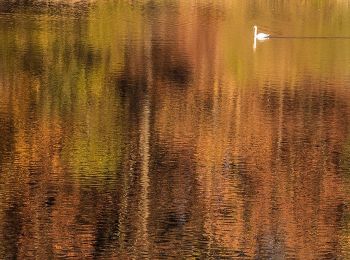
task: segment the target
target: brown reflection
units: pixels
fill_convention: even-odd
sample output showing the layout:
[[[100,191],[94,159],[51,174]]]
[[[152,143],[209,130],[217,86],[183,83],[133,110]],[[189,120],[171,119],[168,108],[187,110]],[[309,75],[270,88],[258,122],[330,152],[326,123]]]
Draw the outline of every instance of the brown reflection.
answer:
[[[71,7],[60,6],[62,14],[51,15],[44,7],[37,17],[26,8],[36,6],[29,1],[26,5],[11,5],[10,23],[0,22],[0,55],[0,124],[0,258],[99,258],[103,259],[154,258],[286,258],[309,259],[346,258],[349,254],[348,215],[348,141],[349,111],[347,86],[349,82],[349,53],[344,42],[306,41],[270,41],[257,46],[255,53],[251,48],[252,39],[249,29],[253,23],[277,24],[277,29],[282,30],[287,23],[296,33],[303,33],[297,14],[315,18],[310,25],[305,25],[305,33],[317,29],[320,34],[332,30],[344,33],[339,21],[348,19],[349,10],[340,3],[322,3],[319,7],[330,11],[316,16],[313,3],[296,4],[277,1],[273,11],[262,1],[247,3],[202,1],[194,4],[182,1],[168,2],[100,2],[84,6],[84,16],[78,19]],[[32,18],[23,23],[23,9]]]

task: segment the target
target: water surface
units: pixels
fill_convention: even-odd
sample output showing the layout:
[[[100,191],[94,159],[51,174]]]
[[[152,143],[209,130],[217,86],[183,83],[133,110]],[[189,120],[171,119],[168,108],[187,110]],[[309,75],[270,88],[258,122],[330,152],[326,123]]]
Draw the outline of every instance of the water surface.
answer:
[[[90,2],[40,1],[4,1],[0,2],[0,259],[54,259],[58,258],[99,259],[165,259],[170,258],[233,259],[345,259],[350,257],[350,88],[350,7],[347,1],[235,1],[123,1],[103,0]],[[278,37],[253,46],[253,24],[261,30]]]

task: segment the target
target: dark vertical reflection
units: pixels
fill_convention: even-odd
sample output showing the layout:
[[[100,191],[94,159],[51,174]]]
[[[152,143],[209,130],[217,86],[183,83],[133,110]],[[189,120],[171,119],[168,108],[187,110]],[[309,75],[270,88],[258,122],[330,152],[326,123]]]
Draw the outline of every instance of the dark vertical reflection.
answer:
[[[304,1],[299,3],[255,1],[188,2],[182,1],[88,1],[78,2],[58,1],[4,1],[0,8],[0,258],[79,258],[83,259],[174,258],[229,258],[246,259],[285,258],[312,259],[349,258],[349,134],[349,67],[350,55],[347,39],[282,39],[260,42],[252,49],[252,26],[257,23],[260,29],[277,36],[341,36],[349,34],[350,11],[346,3],[330,1]]]

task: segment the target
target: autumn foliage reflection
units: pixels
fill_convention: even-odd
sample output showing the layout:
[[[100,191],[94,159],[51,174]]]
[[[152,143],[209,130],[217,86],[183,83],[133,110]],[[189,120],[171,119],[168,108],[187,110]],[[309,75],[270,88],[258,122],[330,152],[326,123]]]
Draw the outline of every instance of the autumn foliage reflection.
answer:
[[[306,259],[346,257],[349,253],[348,218],[348,170],[346,162],[348,155],[349,95],[346,87],[349,82],[349,53],[346,49],[339,54],[330,42],[276,41],[261,45],[253,52],[248,28],[269,8],[260,1],[249,3],[200,1],[194,5],[184,1],[161,3],[157,1],[144,2],[103,1],[74,8],[74,4],[60,7],[61,12],[50,13],[45,5],[40,12],[23,22],[23,9],[15,7],[8,19],[13,25],[0,21],[1,44],[0,77],[0,174],[0,254],[2,258],[55,258],[60,257],[125,259],[129,258],[210,257],[266,258],[271,257]],[[325,27],[326,32],[336,25],[313,13],[311,1],[302,6],[291,4],[287,7],[279,0],[285,21],[300,29],[296,17],[302,7],[306,15],[315,15],[313,22]],[[342,19],[341,0],[337,5],[324,1],[334,19]],[[277,13],[270,13],[264,24],[270,25]],[[340,50],[344,42],[339,41],[332,43]],[[305,33],[313,28],[313,24],[305,27]]]

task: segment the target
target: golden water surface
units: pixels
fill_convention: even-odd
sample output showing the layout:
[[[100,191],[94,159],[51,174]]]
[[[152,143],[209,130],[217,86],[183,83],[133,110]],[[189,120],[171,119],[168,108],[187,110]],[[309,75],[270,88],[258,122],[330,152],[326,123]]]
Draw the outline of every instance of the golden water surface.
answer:
[[[182,0],[146,1],[107,0],[85,1],[21,1],[1,0],[0,5],[0,259],[55,259],[60,258],[95,259],[233,259],[350,259],[350,3],[346,0],[265,1],[261,0],[186,1]],[[260,30],[276,37],[253,45],[253,27],[256,23]]]

